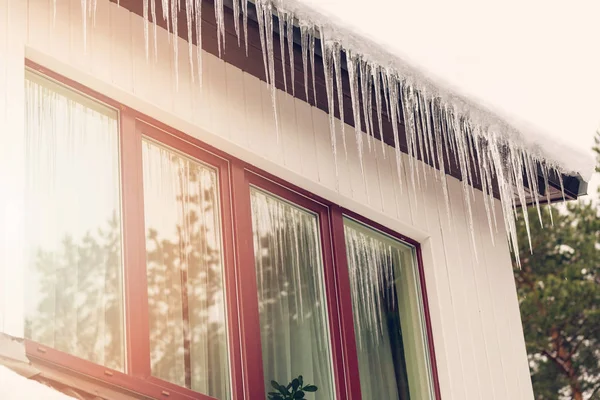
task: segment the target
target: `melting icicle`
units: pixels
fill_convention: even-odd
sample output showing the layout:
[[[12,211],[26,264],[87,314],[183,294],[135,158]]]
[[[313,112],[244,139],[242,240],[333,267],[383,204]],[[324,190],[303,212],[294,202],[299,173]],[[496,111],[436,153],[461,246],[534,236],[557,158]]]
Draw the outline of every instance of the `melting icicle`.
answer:
[[[201,88],[202,86],[203,78],[202,73],[203,69],[202,60],[202,24],[201,26],[202,18],[202,0],[194,0],[195,27],[196,37],[196,59],[198,79],[198,83]]]
[[[288,93],[287,82],[287,77],[285,63],[285,45],[284,22],[287,14],[283,12],[278,10],[278,23],[279,33],[280,51],[282,68],[282,72],[284,84],[284,89],[286,93]],[[293,70],[293,64],[292,67]]]
[[[239,2],[240,0],[233,0],[234,25],[235,33],[236,31],[237,41],[238,47],[242,46],[241,45],[240,22],[240,6]],[[241,0],[243,1],[248,1],[246,0]]]
[[[322,56],[327,99],[330,127],[330,137],[335,167],[335,174],[338,178],[337,148],[337,141],[335,133],[334,99],[334,95],[333,90],[334,90],[333,65],[333,46],[328,45],[322,36],[321,41]]]
[[[244,39],[246,55],[247,58],[248,56],[248,0],[241,0],[242,4],[243,23]]]
[[[418,77],[396,71],[391,64],[382,62],[346,45],[345,38],[334,36],[339,33],[327,26],[319,26],[287,9],[276,7],[280,2],[273,0],[257,0],[255,4],[266,80],[269,85],[277,133],[279,137],[276,91],[276,70],[273,45],[273,12],[278,16],[284,90],[288,91],[288,82],[295,95],[294,34],[294,22],[299,26],[306,101],[309,102],[309,61],[312,78],[313,104],[317,106],[315,56],[316,40],[320,40],[323,59],[328,110],[330,115],[330,132],[337,176],[337,152],[334,111],[336,93],[340,120],[344,120],[341,52],[346,53],[353,118],[355,122],[355,137],[363,181],[365,177],[363,161],[363,129],[366,134],[369,151],[373,151],[373,141],[378,130],[384,157],[386,147],[383,141],[383,117],[384,107],[392,127],[398,179],[403,180],[400,127],[403,123],[413,193],[421,184],[420,173],[427,184],[427,163],[439,170],[435,178],[442,185],[448,216],[451,212],[446,181],[446,173],[461,174],[466,217],[472,231],[472,202],[474,198],[474,185],[481,188],[486,215],[493,241],[493,229],[498,229],[494,196],[499,197],[509,243],[519,262],[515,219],[520,205],[529,236],[529,224],[525,203],[530,199],[537,210],[538,218],[543,225],[539,193],[545,193],[546,201],[550,203],[549,176],[558,177],[564,198],[564,189],[559,169],[543,160],[504,132],[504,128],[474,117],[462,102],[438,95],[428,82],[422,82]],[[149,24],[151,18],[153,26],[155,60],[158,56],[156,1],[161,1],[163,17],[173,48],[175,83],[179,86],[178,65],[178,15],[183,3],[185,8],[191,76],[198,74],[198,85],[202,83],[201,0],[143,0],[144,37],[146,58],[149,59]],[[235,29],[239,46],[241,40],[240,21],[242,17],[244,41],[248,55],[248,1],[232,2]],[[224,0],[215,0],[215,13],[219,56],[224,50],[226,33],[225,29]],[[89,17],[95,20],[97,0],[81,0],[84,46],[87,41],[87,25]],[[286,35],[290,68],[290,81],[285,68],[285,41]],[[192,35],[195,29],[197,71],[194,71]],[[342,122],[342,136],[345,152],[347,148],[345,129]],[[57,0],[53,0],[53,20],[55,24]]]
[[[308,83],[308,75],[309,77],[308,68],[308,58],[309,40],[309,36],[308,27],[305,25],[301,25],[301,36],[302,58],[304,76],[304,80],[305,94],[306,102],[309,102],[309,94],[308,90],[309,86]]]
[[[339,118],[341,122],[341,131],[346,161],[348,159],[348,155],[346,142],[345,129],[344,106],[342,84],[341,55],[341,51],[340,47],[338,43],[333,43],[331,51],[333,55],[333,63],[335,71],[335,77],[339,114]],[[332,110],[330,110],[330,115],[333,115]]]
[[[316,86],[316,81],[315,58],[315,44],[316,28],[311,29],[310,42],[310,47],[309,52],[311,65],[312,79],[313,94],[314,102],[314,106],[318,106]]]
[[[219,57],[221,58],[223,49],[225,45],[225,37],[226,35],[224,17],[224,7],[223,0],[215,0],[215,18],[217,26],[217,40]]]
[[[290,64],[291,82],[292,95],[295,96],[295,75],[294,52],[294,47],[293,24],[293,16],[289,13],[285,13],[285,17],[286,21],[285,22],[287,30],[287,40],[289,55]]]

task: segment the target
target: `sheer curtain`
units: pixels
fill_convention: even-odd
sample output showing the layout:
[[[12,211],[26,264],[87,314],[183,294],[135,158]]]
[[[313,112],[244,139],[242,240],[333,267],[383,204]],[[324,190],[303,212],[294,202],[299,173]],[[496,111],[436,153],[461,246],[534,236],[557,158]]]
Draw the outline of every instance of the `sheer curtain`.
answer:
[[[424,326],[418,277],[414,263],[414,252],[412,248],[390,237],[345,217],[345,232],[350,278],[361,387],[363,399],[417,400],[433,398]]]
[[[230,389],[227,336],[224,289],[217,172],[214,168],[196,161],[145,139],[143,145],[143,173],[145,220],[147,234],[146,249],[152,374],[157,377],[219,399],[230,399]]]
[[[125,366],[123,297],[119,168],[119,138],[116,112],[34,73],[27,72],[25,81],[26,191],[26,212],[25,243],[28,278],[26,289],[26,337],[45,345],[123,372]]]
[[[270,381],[274,380],[285,385],[297,376],[302,375],[306,383],[315,384],[318,388],[315,399],[334,400],[330,344],[325,296],[318,219],[316,215],[257,189],[252,188],[251,193],[256,271],[261,328],[261,339],[266,391],[272,391]]]

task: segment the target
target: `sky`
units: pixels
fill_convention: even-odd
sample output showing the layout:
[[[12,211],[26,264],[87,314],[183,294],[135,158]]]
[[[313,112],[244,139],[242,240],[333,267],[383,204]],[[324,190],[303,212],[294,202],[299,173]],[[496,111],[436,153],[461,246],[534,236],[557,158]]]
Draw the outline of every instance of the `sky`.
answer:
[[[369,38],[424,72],[427,76],[490,108],[543,132],[544,139],[559,155],[574,151],[570,161],[576,164],[581,157],[577,153],[585,155],[590,162],[593,157],[591,149],[595,132],[600,126],[600,53],[598,45],[600,34],[600,0],[504,0],[497,2],[486,0],[368,0],[300,0],[314,10],[336,20],[344,27]],[[600,182],[600,178],[595,176],[589,188],[594,191]]]

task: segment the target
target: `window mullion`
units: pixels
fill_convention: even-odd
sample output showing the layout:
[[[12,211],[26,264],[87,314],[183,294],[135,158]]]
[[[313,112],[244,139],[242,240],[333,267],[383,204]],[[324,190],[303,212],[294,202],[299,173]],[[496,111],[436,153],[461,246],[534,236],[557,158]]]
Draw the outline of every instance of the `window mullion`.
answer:
[[[127,343],[127,372],[132,375],[144,378],[150,376],[150,358],[148,304],[147,282],[145,260],[145,239],[142,172],[142,134],[136,127],[136,120],[134,114],[127,109],[123,109],[120,116],[121,154],[122,188],[124,253]]]
[[[244,393],[246,399],[262,399],[266,398],[264,386],[259,308],[258,303],[258,293],[254,260],[253,236],[250,197],[250,185],[246,175],[246,171],[241,163],[232,163],[232,192],[234,229],[238,277],[240,324],[240,329],[242,344],[242,353]]]
[[[355,400],[361,400],[361,393],[358,363],[358,358],[354,325],[351,292],[349,272],[345,241],[343,215],[340,207],[335,205],[331,207],[330,219],[331,229],[331,237],[334,257],[338,304],[340,328],[342,337],[342,342],[344,357],[344,369],[346,376],[346,387],[348,399]]]

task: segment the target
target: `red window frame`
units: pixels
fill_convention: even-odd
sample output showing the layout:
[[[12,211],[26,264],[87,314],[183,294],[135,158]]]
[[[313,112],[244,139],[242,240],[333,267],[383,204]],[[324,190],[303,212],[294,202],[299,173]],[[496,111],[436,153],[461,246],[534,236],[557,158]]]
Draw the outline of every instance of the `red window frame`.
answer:
[[[272,175],[168,126],[27,59],[27,67],[91,98],[119,110],[123,246],[127,357],[126,373],[115,371],[29,340],[25,340],[28,356],[41,363],[54,365],[71,373],[91,377],[105,384],[157,399],[209,399],[213,398],[151,376],[147,288],[142,172],[142,138],[146,137],[199,161],[210,165],[218,171],[220,196],[224,274],[227,313],[231,390],[232,399],[266,399],[263,376],[260,325],[254,256],[250,194],[250,187],[255,186],[317,214],[319,219],[333,369],[334,385],[337,399],[361,400],[361,395],[343,221],[343,216],[348,216],[414,247],[418,270],[434,391],[437,400],[441,398],[420,244],[413,240]]]

